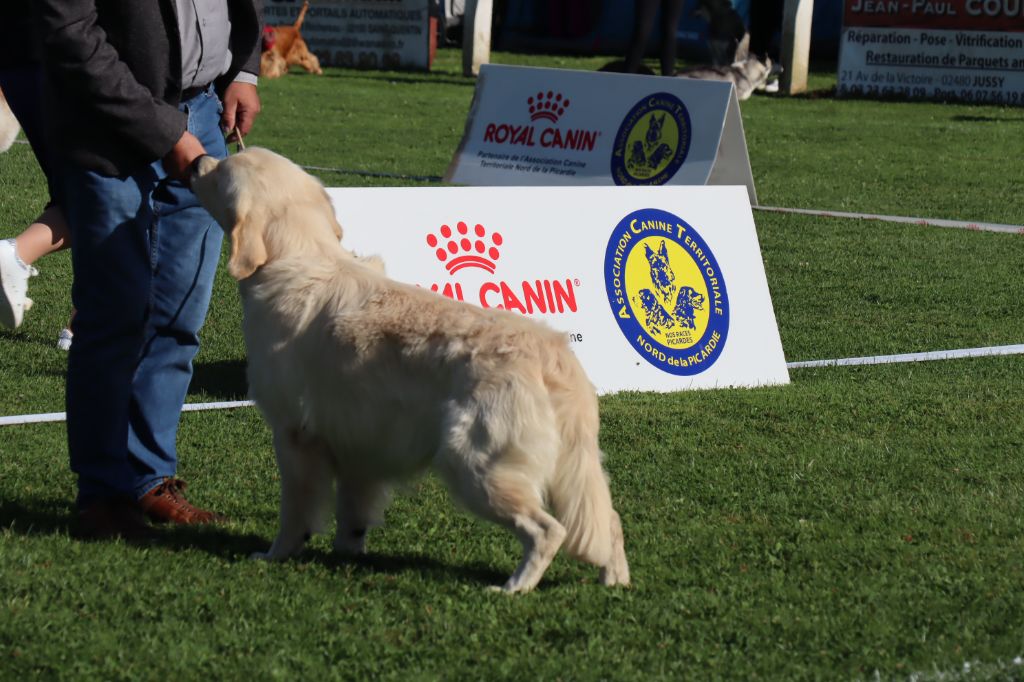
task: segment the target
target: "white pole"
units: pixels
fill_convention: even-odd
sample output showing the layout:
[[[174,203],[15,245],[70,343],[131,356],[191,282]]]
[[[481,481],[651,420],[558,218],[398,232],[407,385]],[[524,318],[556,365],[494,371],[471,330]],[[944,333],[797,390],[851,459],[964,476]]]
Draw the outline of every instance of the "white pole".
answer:
[[[467,0],[463,21],[463,75],[468,76],[478,76],[481,64],[489,63],[493,6],[493,0]]]
[[[787,94],[797,94],[806,91],[812,21],[813,0],[786,0],[783,20],[781,53],[784,70],[781,79],[782,90]]]

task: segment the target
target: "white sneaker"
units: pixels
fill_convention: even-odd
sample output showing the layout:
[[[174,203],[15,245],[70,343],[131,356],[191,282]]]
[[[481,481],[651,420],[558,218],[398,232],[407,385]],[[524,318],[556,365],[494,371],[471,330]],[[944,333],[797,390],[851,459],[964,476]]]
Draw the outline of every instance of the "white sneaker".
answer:
[[[34,268],[25,264],[16,254],[14,239],[0,241],[0,325],[13,329],[19,327],[22,321],[24,312],[31,307],[32,301],[26,297],[29,276],[37,276],[38,271]]]
[[[60,350],[69,351],[72,343],[73,335],[70,329],[64,328],[59,335],[57,346]]]

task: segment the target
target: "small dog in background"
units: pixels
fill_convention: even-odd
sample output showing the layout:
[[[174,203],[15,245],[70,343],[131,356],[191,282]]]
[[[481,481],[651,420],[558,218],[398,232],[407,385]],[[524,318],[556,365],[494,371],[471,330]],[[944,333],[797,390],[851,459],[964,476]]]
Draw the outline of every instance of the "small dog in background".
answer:
[[[740,101],[748,99],[755,90],[764,90],[772,71],[772,61],[767,57],[763,62],[754,56],[749,56],[745,60],[734,63],[728,66],[700,66],[683,69],[678,73],[678,77],[732,82],[736,89],[737,96]]]
[[[750,37],[744,22],[730,0],[699,0],[692,14],[708,22],[708,40],[713,66],[727,66],[746,61],[749,55],[749,45]]]
[[[310,4],[307,0],[303,5],[295,22],[290,26],[264,26],[260,71],[260,75],[267,78],[276,78],[286,74],[290,66],[296,65],[313,74],[323,75],[318,58],[309,49],[300,32]]]
[[[522,593],[535,587],[559,549],[599,567],[603,585],[628,585],[630,579],[619,515],[614,509],[598,443],[599,419],[597,397],[565,334],[512,312],[474,307],[386,277],[381,262],[357,257],[338,243],[343,234],[323,185],[290,161],[265,149],[252,148],[223,160],[200,156],[192,175],[193,191],[231,238],[228,272],[239,281],[251,395],[272,429],[281,485],[280,530],[269,551],[256,557],[279,561],[295,554],[321,525],[324,508],[333,491],[337,524],[334,548],[342,553],[363,554],[367,529],[379,521],[391,487],[431,467],[466,508],[512,531],[523,545],[523,559],[502,590]]]
[[[0,91],[0,152],[5,152],[12,146],[20,130],[20,126],[9,105],[1,89]]]

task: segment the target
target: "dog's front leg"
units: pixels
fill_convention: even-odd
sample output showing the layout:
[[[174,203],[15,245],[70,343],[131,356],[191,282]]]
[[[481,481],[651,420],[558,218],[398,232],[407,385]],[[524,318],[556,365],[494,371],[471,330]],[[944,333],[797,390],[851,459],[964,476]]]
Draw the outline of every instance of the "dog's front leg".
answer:
[[[378,482],[356,482],[339,476],[337,489],[336,506],[337,528],[333,547],[336,552],[349,555],[362,555],[365,551],[366,533],[370,527],[379,523],[381,515],[389,497],[389,488]]]
[[[333,477],[318,449],[303,441],[297,430],[274,430],[274,442],[281,482],[280,523],[278,534],[267,552],[254,554],[252,558],[274,561],[284,560],[300,551],[313,532],[319,529],[321,512]]]

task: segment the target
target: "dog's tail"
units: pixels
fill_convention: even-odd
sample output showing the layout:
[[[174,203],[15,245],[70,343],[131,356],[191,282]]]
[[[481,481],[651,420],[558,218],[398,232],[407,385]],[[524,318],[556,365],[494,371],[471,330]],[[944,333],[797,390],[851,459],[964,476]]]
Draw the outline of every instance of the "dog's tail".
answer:
[[[296,31],[300,30],[309,7],[309,2],[306,0],[303,4],[301,9],[293,26]]]
[[[601,582],[607,585],[629,585],[629,568],[626,560],[620,519],[613,507],[607,478],[602,466],[602,453],[598,446],[599,421],[596,397],[593,389],[574,354],[566,348],[547,368],[546,379],[558,420],[562,427],[562,444],[553,479],[548,492],[549,502],[556,517],[566,530],[564,548],[570,555],[601,567]]]

